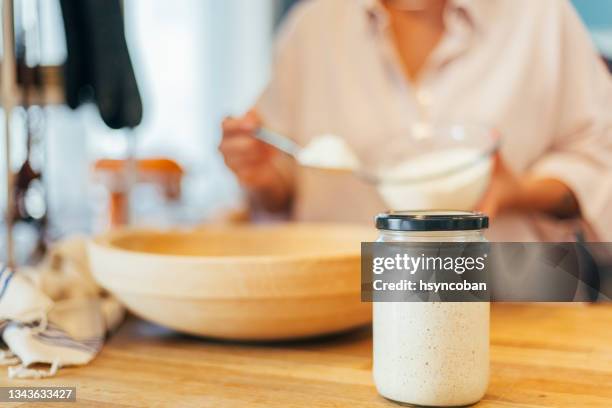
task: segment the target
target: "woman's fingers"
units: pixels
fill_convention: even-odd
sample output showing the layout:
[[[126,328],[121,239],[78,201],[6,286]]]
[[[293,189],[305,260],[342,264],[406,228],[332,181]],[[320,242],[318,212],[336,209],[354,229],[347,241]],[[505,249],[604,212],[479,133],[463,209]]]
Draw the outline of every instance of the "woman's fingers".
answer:
[[[483,197],[478,205],[477,204],[476,210],[485,214],[492,218],[496,217],[498,213],[498,196],[496,191],[491,189],[486,192],[484,197]]]
[[[273,169],[272,158],[276,151],[269,145],[255,138],[254,135],[261,123],[255,112],[250,112],[240,118],[228,117],[222,123],[223,136],[219,148],[224,158],[226,165],[234,172],[241,184],[252,187],[260,187],[275,183],[277,176]]]
[[[520,179],[515,175],[511,171],[504,162],[499,152],[494,158],[494,163],[491,181],[486,192],[477,207],[478,210],[488,215],[492,218],[504,211],[510,210],[517,206],[522,194],[522,187]]]
[[[268,162],[267,158],[262,156],[245,154],[237,154],[233,155],[229,155],[224,157],[224,161],[229,168],[235,171],[240,170],[244,168],[255,168],[265,164]]]
[[[229,136],[243,134],[252,134],[256,131],[260,124],[259,121],[254,114],[250,113],[241,118],[227,117],[223,120],[222,125],[223,135],[224,137]]]
[[[242,135],[236,135],[223,138],[219,146],[220,151],[226,159],[235,157],[239,158],[250,157],[254,159],[258,159],[265,160],[270,158],[272,150],[268,145],[248,135],[240,134]]]

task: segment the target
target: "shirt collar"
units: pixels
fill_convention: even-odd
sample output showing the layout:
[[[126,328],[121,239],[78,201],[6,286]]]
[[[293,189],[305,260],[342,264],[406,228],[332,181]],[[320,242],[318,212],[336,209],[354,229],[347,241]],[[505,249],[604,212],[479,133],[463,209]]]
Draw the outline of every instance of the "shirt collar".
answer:
[[[472,0],[451,0],[450,4],[454,10],[464,14],[465,16],[475,28],[480,29],[486,20],[482,14],[484,5],[484,1]]]
[[[446,33],[438,45],[429,57],[427,63],[427,67],[442,67],[469,49],[472,42],[483,30],[484,14],[487,11],[483,9],[485,2],[493,0],[449,0],[444,16]],[[384,31],[388,28],[389,18],[387,11],[380,0],[358,0],[365,9],[374,29],[378,32]]]
[[[449,0],[446,18],[450,15],[457,15],[468,22],[475,28],[480,28],[482,21],[480,6],[477,0]],[[361,5],[366,11],[371,19],[384,26],[388,21],[387,13],[380,0],[358,0]]]

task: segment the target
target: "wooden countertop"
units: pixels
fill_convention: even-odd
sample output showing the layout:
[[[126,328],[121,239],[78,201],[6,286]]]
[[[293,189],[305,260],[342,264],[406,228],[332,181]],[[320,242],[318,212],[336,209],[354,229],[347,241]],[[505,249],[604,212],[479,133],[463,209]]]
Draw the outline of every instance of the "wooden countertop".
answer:
[[[62,369],[56,378],[33,381],[10,381],[8,385],[21,386],[41,386],[60,385],[77,387],[78,403],[53,403],[53,407],[325,407],[395,407],[399,406],[378,396],[371,380],[371,338],[369,329],[363,329],[346,334],[316,341],[261,345],[226,343],[181,336],[133,318],[123,326],[93,363],[86,367]],[[492,310],[492,352],[491,380],[487,395],[477,407],[612,407],[612,305],[544,305],[495,304]],[[41,407],[49,404],[22,404],[21,407]],[[6,377],[1,377],[0,384],[6,382]]]

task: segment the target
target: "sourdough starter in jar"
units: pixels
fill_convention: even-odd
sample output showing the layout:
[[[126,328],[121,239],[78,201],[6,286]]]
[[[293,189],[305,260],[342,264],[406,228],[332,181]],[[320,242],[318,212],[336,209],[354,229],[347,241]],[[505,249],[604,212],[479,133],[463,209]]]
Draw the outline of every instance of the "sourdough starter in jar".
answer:
[[[479,401],[484,395],[488,386],[489,370],[489,330],[490,304],[486,302],[378,302],[373,305],[374,380],[379,393],[383,396],[394,401],[418,405],[443,407],[468,405]],[[376,220],[380,235],[379,242],[473,242],[486,241],[481,231],[488,227],[488,219],[484,215],[460,212],[398,212],[379,215]]]

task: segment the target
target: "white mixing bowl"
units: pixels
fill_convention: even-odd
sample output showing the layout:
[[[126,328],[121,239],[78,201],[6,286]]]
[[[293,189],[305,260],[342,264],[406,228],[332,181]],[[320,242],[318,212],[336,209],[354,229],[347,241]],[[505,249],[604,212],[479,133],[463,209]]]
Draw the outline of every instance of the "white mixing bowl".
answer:
[[[378,154],[365,169],[376,181],[378,192],[391,210],[473,210],[481,198],[490,181],[493,167],[493,157],[499,146],[499,135],[486,126],[416,124],[409,129],[391,138],[378,150]]]

